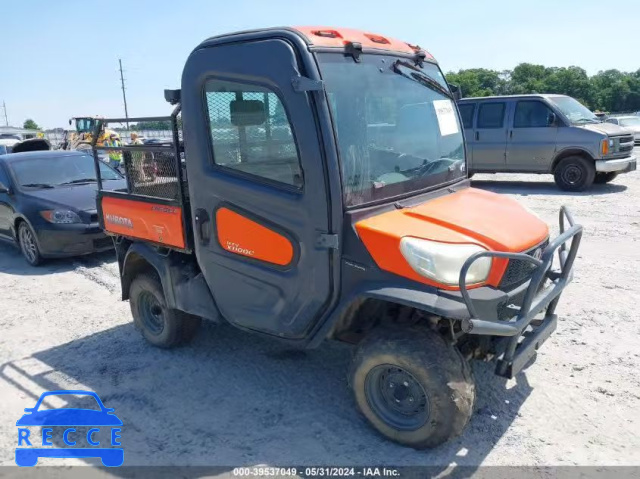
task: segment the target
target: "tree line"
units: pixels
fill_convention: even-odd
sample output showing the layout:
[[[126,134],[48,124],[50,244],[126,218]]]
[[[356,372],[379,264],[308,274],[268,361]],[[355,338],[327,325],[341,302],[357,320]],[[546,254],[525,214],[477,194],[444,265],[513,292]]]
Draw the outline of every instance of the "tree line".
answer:
[[[612,112],[629,112],[640,111],[640,69],[634,72],[622,72],[616,69],[601,71],[589,77],[585,70],[577,66],[563,67],[550,67],[522,62],[512,70],[499,71],[481,68],[467,69],[446,73],[447,82],[461,86],[463,97],[536,93],[552,93],[569,95],[575,98],[593,111]]]

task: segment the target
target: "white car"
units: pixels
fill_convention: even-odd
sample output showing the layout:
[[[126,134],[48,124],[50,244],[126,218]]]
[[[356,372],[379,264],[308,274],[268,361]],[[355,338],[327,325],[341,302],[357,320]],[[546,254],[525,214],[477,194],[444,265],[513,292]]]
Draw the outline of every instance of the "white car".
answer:
[[[634,133],[634,142],[635,146],[640,146],[640,116],[629,115],[625,116],[611,117],[606,120],[606,122],[613,123],[628,129]]]
[[[0,134],[0,146],[4,147],[5,153],[10,153],[14,145],[22,141],[21,137],[19,135],[9,134]]]

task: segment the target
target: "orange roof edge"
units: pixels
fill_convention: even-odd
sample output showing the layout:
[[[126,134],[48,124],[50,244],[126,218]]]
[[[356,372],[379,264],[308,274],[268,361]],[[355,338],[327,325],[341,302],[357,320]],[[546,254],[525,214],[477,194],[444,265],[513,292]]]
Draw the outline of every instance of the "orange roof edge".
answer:
[[[361,44],[363,48],[368,48],[393,51],[403,53],[414,54],[420,50],[425,51],[427,60],[435,60],[432,55],[419,47],[388,36],[366,31],[354,29],[338,27],[316,26],[297,26],[291,27],[304,35],[310,44],[314,46],[343,48],[347,42],[356,42]]]

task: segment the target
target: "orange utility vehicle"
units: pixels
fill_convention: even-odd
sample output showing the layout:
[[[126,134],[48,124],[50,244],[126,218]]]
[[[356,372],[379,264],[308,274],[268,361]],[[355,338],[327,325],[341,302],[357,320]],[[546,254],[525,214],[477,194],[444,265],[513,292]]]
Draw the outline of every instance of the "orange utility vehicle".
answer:
[[[357,345],[349,378],[360,410],[378,431],[397,442],[418,448],[435,446],[460,433],[471,418],[476,393],[468,359],[497,359],[497,374],[510,378],[521,370],[557,326],[556,308],[561,293],[570,281],[582,230],[564,207],[560,213],[560,235],[550,240],[548,226],[511,198],[469,187],[462,128],[452,92],[434,58],[421,48],[379,34],[345,29],[307,27],[256,30],[208,38],[191,53],[184,68],[181,90],[165,91],[165,98],[176,107],[170,118],[133,119],[171,121],[174,141],[168,146],[121,146],[127,172],[139,171],[145,154],[165,158],[154,179],[129,173],[127,191],[112,191],[99,185],[98,205],[103,228],[114,236],[124,300],[130,300],[134,322],[148,342],[165,348],[191,338],[202,319],[228,322],[241,329],[271,336],[289,345],[312,348],[329,338]],[[101,120],[93,137],[97,139],[102,128],[125,119]]]

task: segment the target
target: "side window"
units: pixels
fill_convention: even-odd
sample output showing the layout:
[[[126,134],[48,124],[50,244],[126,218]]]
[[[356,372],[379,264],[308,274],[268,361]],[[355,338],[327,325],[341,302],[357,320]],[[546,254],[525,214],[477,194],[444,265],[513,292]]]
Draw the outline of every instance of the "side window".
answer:
[[[497,102],[495,103],[481,103],[478,111],[477,128],[502,128],[504,119],[505,109],[505,102]]]
[[[463,124],[463,128],[470,129],[473,127],[473,117],[475,109],[475,103],[466,103],[464,104],[459,104],[458,106]]]
[[[518,101],[516,105],[514,120],[514,128],[537,128],[550,126],[549,123],[549,116],[551,112],[550,107],[539,101]]]
[[[303,187],[303,178],[297,150],[290,123],[283,105],[276,93],[262,86],[218,80],[208,80],[205,87],[206,102],[215,164],[236,171],[299,188]]]

